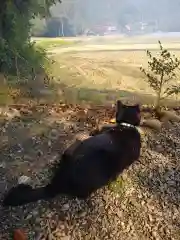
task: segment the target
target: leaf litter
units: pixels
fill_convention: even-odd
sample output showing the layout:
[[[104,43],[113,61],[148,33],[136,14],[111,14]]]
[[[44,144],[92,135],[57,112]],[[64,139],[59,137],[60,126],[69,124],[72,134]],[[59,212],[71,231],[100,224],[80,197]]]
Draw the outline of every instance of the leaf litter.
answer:
[[[157,134],[148,133],[143,138],[143,143],[142,152],[140,160],[121,175],[114,187],[110,186],[100,190],[86,201],[81,201],[76,199],[70,200],[63,196],[59,196],[49,202],[41,201],[25,206],[7,209],[0,208],[0,218],[1,222],[0,233],[1,239],[9,239],[11,232],[16,228],[24,229],[30,239],[40,240],[41,239],[61,239],[65,240],[76,239],[114,239],[128,240],[132,239],[136,240],[141,239],[171,239],[178,240],[180,235],[180,203],[180,168],[179,160],[180,156],[180,127],[178,123],[170,123]],[[52,105],[42,104],[36,105],[31,103],[28,105],[14,105],[9,108],[2,111],[6,112],[17,113],[12,116],[5,114],[1,119],[1,140],[0,144],[1,148],[0,167],[0,194],[2,197],[6,189],[17,183],[19,176],[26,176],[31,178],[31,184],[35,186],[40,186],[46,184],[49,180],[51,173],[50,169],[66,148],[77,139],[81,139],[88,137],[88,133],[94,129],[99,125],[107,123],[114,117],[115,111],[114,106],[88,106],[84,107],[76,105],[56,104]]]

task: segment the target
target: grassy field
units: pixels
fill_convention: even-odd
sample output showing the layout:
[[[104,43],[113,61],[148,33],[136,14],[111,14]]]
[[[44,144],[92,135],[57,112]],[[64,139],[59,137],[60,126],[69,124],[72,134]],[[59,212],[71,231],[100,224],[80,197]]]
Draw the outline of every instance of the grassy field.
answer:
[[[140,66],[147,67],[147,63],[148,61],[145,50],[126,50],[120,51],[116,50],[116,45],[120,47],[127,45],[131,46],[131,42],[134,46],[147,43],[147,49],[149,44],[152,43],[158,48],[157,39],[147,39],[146,37],[116,38],[109,37],[85,38],[33,38],[37,45],[49,50],[50,53],[54,51],[54,54],[51,56],[55,61],[52,72],[54,76],[53,85],[55,79],[55,89],[56,95],[52,91],[53,99],[60,99],[69,102],[92,102],[96,104],[101,104],[107,102],[114,103],[116,99],[120,99],[132,102],[149,103],[153,104],[155,100],[155,94],[148,84],[144,76],[140,71]],[[0,103],[11,102],[13,101],[12,97],[6,93],[9,89],[4,90],[5,86],[2,86],[0,92]],[[45,91],[42,89],[42,85],[36,80],[35,89],[37,93]],[[101,47],[105,48],[111,45],[115,50],[111,51],[97,50],[101,41]],[[179,39],[174,39],[169,40],[164,38],[162,42],[166,42],[166,44],[179,43]],[[174,105],[176,99],[171,99],[163,103],[167,105]],[[180,51],[171,51],[178,57],[180,57]],[[93,47],[92,50],[85,51],[84,48],[89,46]],[[76,51],[72,51],[71,48],[75,49],[79,49]],[[63,50],[68,50],[68,52],[63,52]],[[156,54],[157,50],[152,52]]]
[[[32,40],[36,42],[37,46],[39,46],[46,49],[49,49],[57,47],[64,47],[73,46],[81,42],[80,40],[76,39],[70,39],[54,38],[32,38]]]
[[[54,67],[54,73],[57,77],[57,81],[63,89],[63,95],[72,101],[93,101],[97,103],[101,103],[105,101],[114,102],[115,99],[120,98],[125,100],[146,103],[154,103],[154,96],[155,94],[148,84],[144,76],[140,71],[140,66],[147,67],[148,60],[145,51],[110,51],[106,52],[100,51],[102,52],[82,52],[58,54],[54,56],[56,63]],[[176,56],[180,57],[180,51],[175,51]],[[166,104],[175,104],[171,100],[166,102]]]

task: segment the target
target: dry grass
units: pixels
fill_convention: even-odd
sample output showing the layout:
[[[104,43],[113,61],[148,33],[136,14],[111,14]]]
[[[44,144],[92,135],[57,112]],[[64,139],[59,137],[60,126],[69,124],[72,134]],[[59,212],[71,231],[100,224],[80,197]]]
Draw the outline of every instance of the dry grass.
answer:
[[[114,52],[108,51],[110,52],[87,52],[56,54],[55,59],[57,62],[54,69],[54,74],[58,77],[56,81],[65,87],[63,93],[67,96],[64,98],[70,98],[74,101],[79,100],[93,100],[95,97],[95,102],[104,102],[104,100],[113,101],[117,98],[134,100],[145,103],[154,103],[154,96],[155,94],[146,81],[144,76],[139,69],[142,64],[146,68],[148,59],[145,51],[124,51]],[[176,56],[180,57],[180,52],[175,52]],[[169,100],[167,104],[171,104]]]

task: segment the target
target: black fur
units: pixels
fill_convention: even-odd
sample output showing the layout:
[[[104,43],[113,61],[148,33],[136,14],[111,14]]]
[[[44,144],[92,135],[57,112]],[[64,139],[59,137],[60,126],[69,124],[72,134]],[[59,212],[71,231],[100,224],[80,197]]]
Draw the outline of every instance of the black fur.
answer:
[[[140,124],[140,108],[138,104],[133,106],[124,105],[121,101],[117,101],[117,107],[116,116],[116,120],[117,124],[122,122],[130,124],[135,126],[139,126]]]
[[[90,134],[90,136],[94,136],[98,134],[102,133],[113,128],[119,124],[123,123],[127,123],[132,125],[135,126],[139,126],[140,124],[140,108],[138,104],[133,106],[126,105],[122,104],[122,102],[118,100],[116,106],[116,124],[113,124],[101,126],[101,127],[102,128],[93,130]]]
[[[24,204],[42,199],[46,199],[51,198],[59,194],[63,194],[74,197],[85,199],[98,189],[106,185],[110,182],[116,179],[121,172],[139,158],[141,146],[140,134],[134,126],[121,125],[121,120],[130,124],[137,125],[140,123],[139,106],[126,106],[118,102],[117,112],[116,116],[118,124],[108,130],[89,138],[78,144],[73,153],[67,149],[63,155],[54,174],[54,176],[49,184],[45,187],[34,189],[26,184],[21,184],[16,187],[11,189],[5,197],[3,203],[4,206],[15,206]]]

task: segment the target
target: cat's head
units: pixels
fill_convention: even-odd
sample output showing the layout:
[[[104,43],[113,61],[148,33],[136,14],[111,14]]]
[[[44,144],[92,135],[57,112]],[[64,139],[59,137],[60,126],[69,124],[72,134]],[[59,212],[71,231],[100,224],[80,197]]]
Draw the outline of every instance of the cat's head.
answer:
[[[134,106],[125,105],[119,100],[117,101],[116,112],[116,122],[117,124],[122,123],[127,123],[135,126],[139,126],[140,124],[141,119],[140,112],[140,108],[139,104],[133,105]]]

